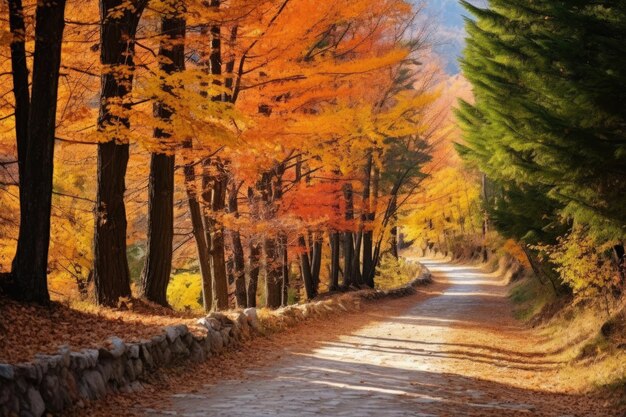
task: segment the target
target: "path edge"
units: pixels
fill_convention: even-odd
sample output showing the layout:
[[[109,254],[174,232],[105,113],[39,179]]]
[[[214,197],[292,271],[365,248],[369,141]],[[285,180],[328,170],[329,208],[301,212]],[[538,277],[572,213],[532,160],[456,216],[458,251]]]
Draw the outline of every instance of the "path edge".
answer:
[[[385,290],[368,289],[334,295],[328,299],[284,307],[273,311],[258,311],[254,308],[223,313],[215,312],[199,319],[197,324],[206,331],[202,336],[195,335],[184,325],[163,327],[163,333],[136,343],[128,343],[114,336],[109,339],[108,347],[72,351],[66,346],[61,347],[56,355],[37,355],[31,362],[15,364],[0,364],[0,416],[40,417],[47,413],[57,415],[71,408],[84,406],[86,402],[99,400],[111,394],[139,391],[143,389],[142,380],[164,368],[192,366],[227,350],[234,350],[244,341],[287,329],[307,320],[320,320],[332,316],[362,310],[364,302],[409,296],[416,293],[417,289],[433,282],[431,272],[421,263],[420,272],[416,278],[401,287]]]

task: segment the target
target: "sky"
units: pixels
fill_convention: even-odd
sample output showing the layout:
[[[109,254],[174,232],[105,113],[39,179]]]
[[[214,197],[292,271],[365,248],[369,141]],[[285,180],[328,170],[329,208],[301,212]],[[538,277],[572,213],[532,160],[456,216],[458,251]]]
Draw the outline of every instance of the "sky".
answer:
[[[429,18],[433,18],[436,22],[435,26],[436,30],[434,38],[435,42],[435,50],[442,58],[447,72],[451,75],[459,73],[459,66],[457,60],[461,54],[464,46],[465,31],[464,30],[464,16],[468,14],[466,10],[461,6],[458,0],[424,0],[426,7],[426,12]],[[479,4],[485,0],[477,0],[472,3]]]

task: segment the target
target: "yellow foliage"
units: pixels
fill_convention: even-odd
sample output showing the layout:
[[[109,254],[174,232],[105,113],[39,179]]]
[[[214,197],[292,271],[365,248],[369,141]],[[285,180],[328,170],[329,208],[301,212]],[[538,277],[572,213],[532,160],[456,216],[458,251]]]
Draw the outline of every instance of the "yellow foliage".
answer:
[[[201,276],[197,273],[192,273],[186,272],[184,273],[179,273],[172,276],[167,291],[167,295],[168,303],[174,308],[178,310],[192,310],[194,311],[202,309],[202,283]]]
[[[620,279],[617,269],[607,254],[610,249],[610,245],[598,246],[592,237],[580,226],[574,226],[572,230],[568,235],[559,238],[556,245],[549,247],[542,246],[541,249],[548,253],[549,259],[555,264],[562,280],[571,287],[574,292],[581,297],[591,297],[603,294],[619,285]]]
[[[452,241],[462,239],[467,242],[470,237],[478,236],[481,231],[482,211],[480,205],[480,183],[474,174],[465,170],[452,145],[460,139],[460,133],[455,123],[452,111],[454,105],[460,96],[468,100],[470,95],[468,84],[462,77],[451,77],[440,82],[434,92],[415,98],[425,110],[422,116],[426,120],[421,122],[421,130],[429,139],[431,159],[424,170],[428,176],[421,184],[419,193],[411,201],[410,210],[402,221],[402,231],[408,240],[416,240],[421,244],[436,244],[440,250],[451,249]]]
[[[464,172],[460,167],[450,166],[433,173],[425,182],[423,186],[424,191],[415,202],[415,209],[409,213],[404,222],[406,226],[402,229],[406,234],[408,239],[418,239],[422,241],[437,242],[443,235],[450,236],[469,234],[476,234],[480,227],[479,190],[477,183],[469,174]]]
[[[531,269],[531,265],[524,251],[518,242],[512,239],[507,239],[502,248],[504,251],[506,253],[515,259],[523,266],[527,269]]]

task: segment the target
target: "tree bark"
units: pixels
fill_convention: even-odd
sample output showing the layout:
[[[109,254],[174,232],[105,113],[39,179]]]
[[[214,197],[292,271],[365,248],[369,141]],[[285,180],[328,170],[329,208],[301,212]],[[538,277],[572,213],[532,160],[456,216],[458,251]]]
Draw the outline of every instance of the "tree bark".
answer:
[[[202,216],[202,210],[197,197],[196,184],[196,177],[194,163],[191,161],[186,163],[184,168],[185,186],[195,242],[198,258],[202,281],[202,287],[203,305],[206,312],[210,311],[212,306],[212,282],[210,270],[210,258],[208,245],[206,240]],[[184,149],[192,150],[192,143],[190,139],[183,144]]]
[[[289,271],[288,246],[288,239],[285,233],[281,231],[278,234],[277,239],[278,249],[280,253],[280,265],[281,269],[280,280],[280,289],[281,305],[285,307],[288,303]],[[275,169],[274,174],[273,189],[271,201],[272,207],[271,212],[274,216],[276,211],[274,206],[276,201],[282,199],[283,193],[282,175],[284,174],[284,165],[280,165]]]
[[[94,277],[97,304],[115,305],[120,297],[131,297],[130,278],[126,249],[126,236],[127,224],[124,200],[125,178],[129,155],[129,145],[124,137],[117,129],[127,129],[131,126],[127,116],[112,113],[109,108],[110,103],[122,100],[123,110],[130,111],[130,104],[124,99],[130,93],[133,81],[134,63],[135,37],[138,24],[145,5],[144,0],[134,3],[133,8],[125,7],[120,17],[110,17],[112,11],[118,11],[124,2],[120,0],[100,0],[101,19],[100,60],[105,70],[101,78],[101,96],[98,130],[111,130],[114,137],[109,141],[98,145],[97,189],[94,242]]]
[[[247,291],[247,301],[248,307],[256,307],[257,303],[256,299],[257,295],[258,281],[260,271],[261,251],[261,246],[258,240],[258,236],[254,235],[250,237],[249,246],[249,260],[250,270]],[[251,220],[256,221],[260,220],[259,201],[254,188],[250,187],[248,189],[248,202]]]
[[[276,237],[266,234],[264,241],[264,245],[266,264],[265,288],[266,292],[266,307],[271,308],[277,308],[281,306],[282,300],[282,264],[277,246],[277,242]],[[271,176],[269,173],[265,182],[266,192],[262,194],[266,207],[267,220],[274,218],[274,197],[271,185]]]
[[[317,295],[319,291],[320,278],[321,266],[323,243],[323,234],[317,232],[314,238],[312,255],[311,268],[311,274],[313,279],[314,291]]]
[[[266,301],[266,307],[271,308],[277,308],[281,306],[282,300],[282,269],[276,237],[266,232],[263,241],[263,246],[265,254],[265,279]],[[275,216],[274,197],[274,189],[272,186],[272,178],[275,173],[274,170],[263,174],[258,186],[264,206],[265,220],[270,220]]]
[[[371,151],[368,154],[364,169],[363,192],[363,206],[361,216],[361,232],[363,236],[362,241],[363,245],[362,256],[362,276],[365,284],[373,288],[373,261],[372,257],[373,253],[373,233],[371,221],[371,183],[372,175],[371,177],[373,159]]]
[[[357,233],[356,238],[354,245],[354,253],[353,253],[351,269],[352,269],[351,273],[353,281],[353,284],[359,287],[363,284],[362,279],[360,268],[360,256],[363,237],[363,233]]]
[[[378,167],[374,166],[373,168],[372,181],[372,202],[370,205],[368,220],[371,228],[372,228],[371,238],[373,243],[373,225],[376,218],[380,189],[380,171]],[[375,288],[375,276],[378,265],[380,248],[375,244],[371,256],[371,265],[369,273],[366,279],[367,284],[372,288]],[[384,228],[379,233],[384,236]]]
[[[314,281],[312,274],[312,270],[311,265],[309,258],[309,253],[307,249],[306,241],[304,235],[300,234],[298,237],[298,244],[300,251],[299,257],[300,261],[301,272],[305,288],[305,291],[307,300],[312,300],[317,294],[315,290]]]
[[[488,254],[486,241],[487,237],[486,237],[489,230],[489,217],[488,212],[485,208],[483,211],[482,238],[483,236],[482,249],[482,261],[487,262],[488,258]],[[486,208],[488,203],[487,180],[486,174],[481,174],[481,191],[483,200]]]
[[[250,274],[247,289],[247,307],[257,307],[256,295],[257,297],[258,280],[260,272],[261,248],[259,243],[251,240],[249,247],[249,254]]]
[[[392,222],[392,226],[390,230],[390,241],[391,253],[397,260],[399,256],[398,249],[398,238],[397,225],[395,220],[396,216],[395,217],[395,213],[389,221]],[[390,203],[392,212],[396,213],[395,212],[397,209],[397,199],[395,195],[392,198]]]
[[[224,233],[224,226],[215,218],[211,217],[208,224],[210,232],[210,248],[211,268],[213,279],[213,308],[219,310],[224,310],[228,309],[228,280],[226,270]],[[213,213],[217,213],[224,212],[226,196],[226,191],[228,179],[221,165],[222,164],[218,164],[219,173],[215,177],[212,193],[212,202],[211,209]]]
[[[339,286],[340,252],[340,232],[332,231],[329,236],[331,251],[330,279],[329,291],[334,291],[338,290]]]
[[[248,291],[248,307],[257,307],[256,299],[259,280],[259,275],[261,271],[261,245],[259,236],[255,234],[250,237],[248,248],[249,248],[248,262],[250,266],[250,278],[248,281],[247,293]],[[261,217],[259,206],[260,202],[259,197],[256,191],[253,187],[248,187],[248,206],[250,210],[250,219],[253,221],[259,221]]]
[[[173,236],[174,168],[175,157],[172,149],[167,153],[152,152],[149,179],[147,253],[141,281],[142,293],[147,299],[167,307],[167,287],[169,283],[171,273]],[[161,35],[165,37],[161,42],[159,53],[159,69],[168,75],[184,70],[185,49],[183,41],[185,36],[186,24],[183,14],[184,12],[176,0],[171,0],[169,5],[173,11],[163,16],[161,22]],[[169,123],[173,114],[173,110],[160,101],[154,105],[155,116],[160,122]],[[166,141],[172,136],[169,132],[158,127],[154,133],[155,138]],[[162,87],[163,91],[171,94],[173,88],[164,81]]]
[[[342,287],[347,288],[353,284],[352,265],[354,255],[353,234],[350,230],[346,230],[343,235],[344,262]],[[343,191],[346,208],[345,215],[345,220],[348,222],[352,221],[354,217],[353,191],[352,184],[346,183],[343,187]]]
[[[246,291],[245,272],[245,263],[244,252],[240,233],[237,228],[231,228],[229,232],[231,240],[233,256],[233,270],[235,289],[235,296],[237,307],[244,308],[248,307]],[[238,203],[238,193],[239,187],[236,183],[234,178],[231,177],[230,182],[228,204],[229,211],[235,218],[239,218]]]
[[[281,250],[281,306],[288,306],[289,272],[288,244],[287,235],[281,232],[278,237],[280,252]]]
[[[50,220],[53,183],[53,166],[59,72],[61,60],[61,52],[64,24],[65,0],[59,0],[51,3],[38,3],[36,10],[35,35],[35,47],[32,84],[32,102],[28,108],[27,151],[20,187],[21,200],[25,203],[21,210],[19,235],[14,274],[17,287],[17,297],[23,300],[46,304],[50,301],[47,286],[47,266],[50,232]]]
[[[282,303],[282,269],[281,262],[278,251],[277,242],[275,238],[271,236],[266,236],[264,240],[264,248],[266,260],[266,280],[265,284],[266,296],[266,308],[279,308]]]
[[[25,39],[25,35],[26,31],[25,26],[23,5],[21,0],[9,0],[9,25],[12,38],[10,46],[13,87],[13,94],[15,102],[14,109],[16,141],[17,148],[18,170],[19,185],[23,184],[23,180],[25,175],[26,159],[28,143],[28,122],[30,103],[29,76],[26,56]],[[25,193],[20,190],[20,211],[27,204],[24,200]],[[12,262],[12,273],[16,271],[17,267],[17,251]]]
[[[25,46],[25,27],[23,6],[21,0],[9,0],[9,19],[10,31],[13,38],[10,46],[11,56],[13,87],[13,93],[15,101],[15,122],[16,138],[18,161],[20,184],[25,174],[25,167],[28,143],[28,122],[30,102],[29,85],[29,77],[27,64]],[[22,207],[25,203],[21,200]]]
[[[223,226],[218,220],[216,214],[224,211],[226,204],[226,191],[228,179],[224,165],[221,161],[208,158],[203,162],[203,198],[205,207],[204,216],[205,237],[209,246],[210,264],[213,286],[212,292],[213,298],[212,309],[222,310],[228,308],[228,280],[226,268],[224,230]],[[221,38],[221,26],[217,23],[210,26],[211,50],[208,62],[208,68],[211,74],[216,77],[213,81],[213,85],[220,85],[219,77],[222,73]],[[208,6],[218,11],[221,4],[221,0],[211,0]],[[212,95],[211,100],[216,101],[222,101],[222,93]],[[212,168],[217,172],[211,173]]]

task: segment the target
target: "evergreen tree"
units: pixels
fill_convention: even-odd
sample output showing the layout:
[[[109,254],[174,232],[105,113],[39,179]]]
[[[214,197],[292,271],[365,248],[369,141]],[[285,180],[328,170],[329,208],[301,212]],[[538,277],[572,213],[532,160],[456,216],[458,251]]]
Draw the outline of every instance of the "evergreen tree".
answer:
[[[476,104],[462,103],[457,115],[465,132],[466,145],[459,146],[462,156],[475,164],[502,188],[503,195],[498,212],[502,213],[504,203],[512,214],[519,210],[511,205],[524,202],[524,217],[534,213],[548,226],[556,215],[585,226],[598,242],[622,242],[626,233],[626,134],[626,109],[621,103],[626,102],[626,3],[619,1],[553,1],[491,0],[487,9],[480,9],[464,1],[465,6],[477,20],[467,20],[468,40],[462,64],[465,74],[474,87]],[[536,225],[536,221],[527,223],[527,230],[510,230],[521,239]],[[498,225],[501,229],[513,224],[501,216]]]

